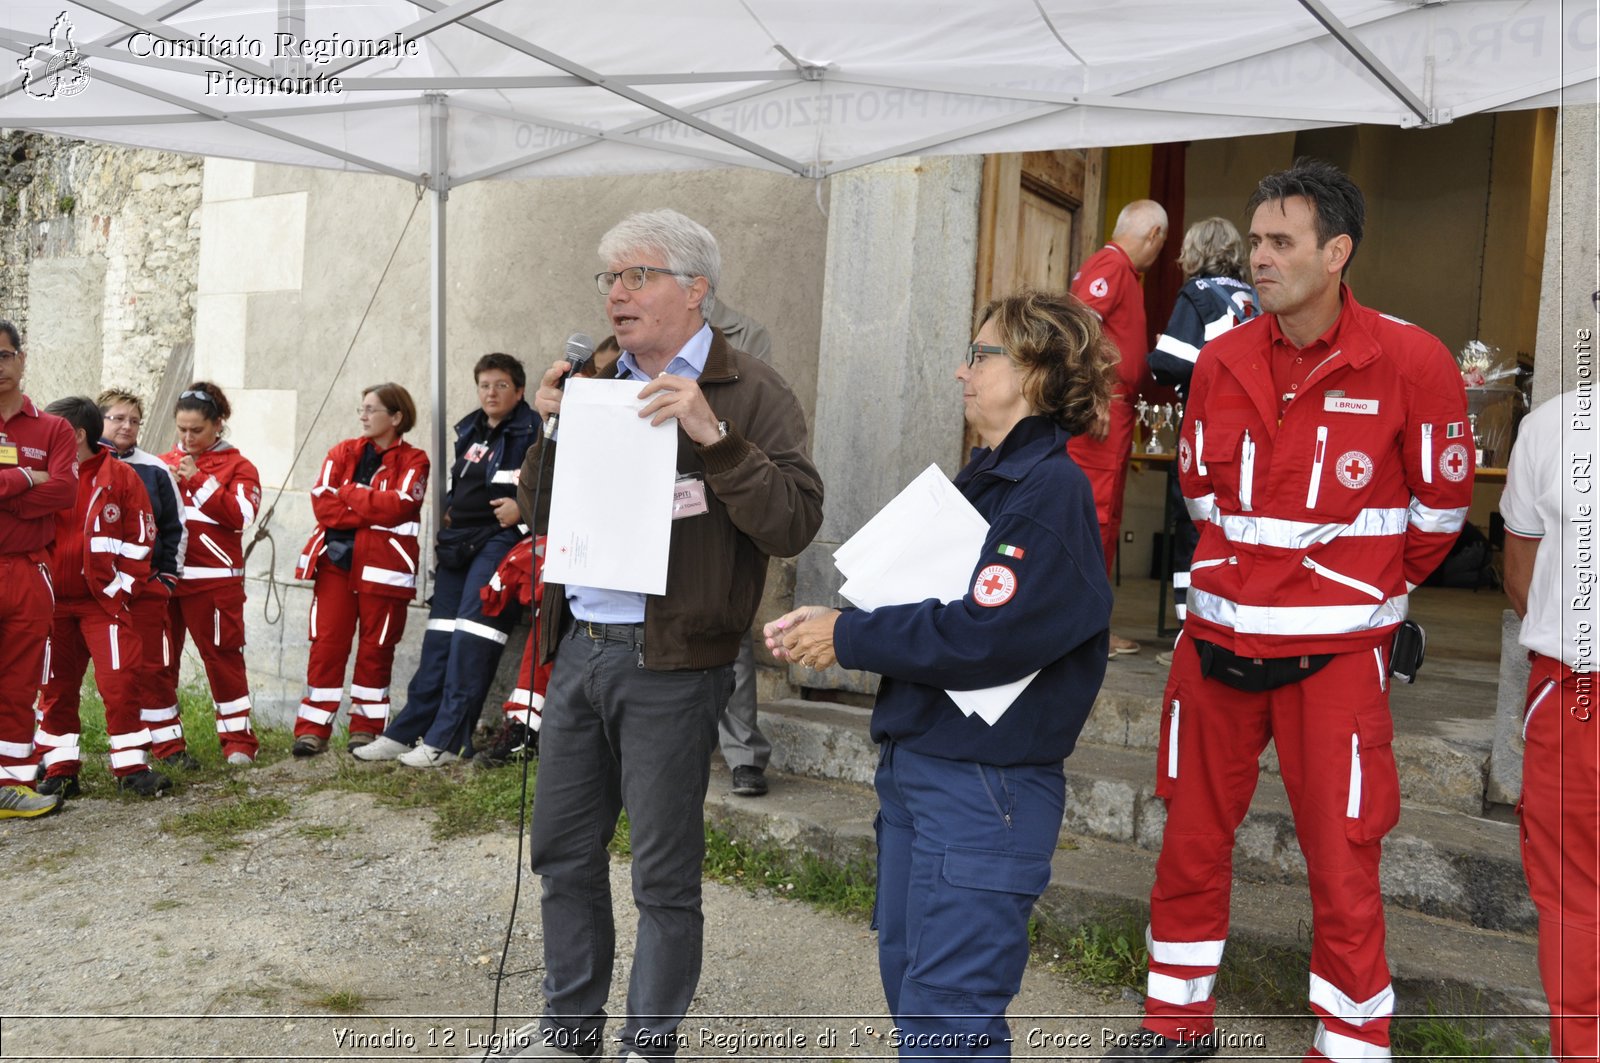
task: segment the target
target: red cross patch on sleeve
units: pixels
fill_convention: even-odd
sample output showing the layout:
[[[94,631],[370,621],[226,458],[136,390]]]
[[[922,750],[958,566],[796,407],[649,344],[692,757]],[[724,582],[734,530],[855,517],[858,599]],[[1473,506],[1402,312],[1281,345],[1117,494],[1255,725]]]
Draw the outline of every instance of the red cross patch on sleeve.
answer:
[[[1017,588],[1017,577],[1010,567],[999,564],[992,564],[985,567],[979,572],[973,587],[973,597],[979,605],[992,608],[1004,605],[1013,597]]]

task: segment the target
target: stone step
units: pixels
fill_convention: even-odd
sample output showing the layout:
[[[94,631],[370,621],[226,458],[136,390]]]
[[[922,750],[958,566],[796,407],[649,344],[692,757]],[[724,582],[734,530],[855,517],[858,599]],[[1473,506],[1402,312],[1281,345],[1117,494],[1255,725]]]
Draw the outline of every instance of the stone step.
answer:
[[[1531,935],[1487,930],[1392,906],[1386,916],[1387,952],[1398,995],[1397,1014],[1424,1014],[1441,1001],[1465,1002],[1476,1014],[1508,1017],[1542,1015],[1546,1007],[1538,979],[1535,942]],[[813,853],[832,860],[872,859],[875,850],[872,825],[877,806],[871,789],[861,784],[770,772],[771,792],[759,800],[729,795],[725,769],[718,758],[706,804],[707,821],[739,840]],[[1086,922],[1131,918],[1146,922],[1156,854],[1146,849],[1086,835],[1065,835],[1053,863],[1053,878],[1039,905],[1040,916],[1066,932]],[[1241,880],[1235,883],[1232,899],[1231,942],[1309,951],[1310,901],[1303,885]]]
[[[1399,825],[1385,839],[1381,881],[1388,905],[1489,930],[1532,932],[1537,920],[1522,874],[1516,825],[1458,812],[1446,812],[1404,801]],[[1066,761],[1068,796],[1065,830],[1079,836],[1132,845],[1152,854],[1159,850],[1166,806],[1154,793],[1154,748],[1084,743]],[[762,728],[774,744],[772,767],[791,773],[870,786],[877,752],[868,735],[869,710],[826,702],[780,701],[762,706]],[[1305,863],[1297,844],[1287,799],[1278,777],[1266,773],[1260,781],[1249,812],[1237,835],[1233,864],[1241,879],[1304,887]],[[1107,707],[1105,693],[1091,721]]]

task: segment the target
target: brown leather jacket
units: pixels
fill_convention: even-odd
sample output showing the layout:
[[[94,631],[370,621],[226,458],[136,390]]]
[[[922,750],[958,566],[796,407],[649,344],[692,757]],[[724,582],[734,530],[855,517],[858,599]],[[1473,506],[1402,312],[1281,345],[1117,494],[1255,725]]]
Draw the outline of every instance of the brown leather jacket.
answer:
[[[716,330],[699,384],[713,412],[728,423],[728,436],[703,448],[679,429],[677,471],[705,476],[708,512],[673,522],[666,593],[646,598],[644,664],[654,670],[704,669],[731,663],[761,601],[769,556],[796,556],[811,542],[822,523],[823,485],[810,459],[804,412],[791,390],[775,370],[729,344]],[[522,467],[518,497],[524,522],[542,533],[546,530],[553,460],[545,465],[539,512],[533,513],[531,492],[539,462],[547,459],[542,438],[529,448]],[[540,626],[540,663],[553,657],[567,614],[564,586],[548,586]],[[616,377],[615,364],[597,374],[608,379]]]

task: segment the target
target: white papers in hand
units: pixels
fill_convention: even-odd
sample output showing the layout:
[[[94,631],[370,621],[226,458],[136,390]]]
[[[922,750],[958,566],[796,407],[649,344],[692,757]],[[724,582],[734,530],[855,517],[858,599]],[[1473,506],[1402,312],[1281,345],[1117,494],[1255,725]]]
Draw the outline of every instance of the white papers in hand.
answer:
[[[656,427],[637,415],[646,403],[636,397],[642,385],[637,381],[569,379],[560,410],[560,443],[556,451],[544,576],[550,582],[660,595],[666,590],[677,445],[675,420]]]
[[[934,598],[946,603],[963,598],[989,532],[988,523],[934,464],[929,466],[834,553],[836,567],[846,578],[839,594],[867,612],[886,605],[911,604]],[[1033,679],[1038,671],[1014,682],[984,689],[946,691],[964,715],[977,715],[992,726]]]

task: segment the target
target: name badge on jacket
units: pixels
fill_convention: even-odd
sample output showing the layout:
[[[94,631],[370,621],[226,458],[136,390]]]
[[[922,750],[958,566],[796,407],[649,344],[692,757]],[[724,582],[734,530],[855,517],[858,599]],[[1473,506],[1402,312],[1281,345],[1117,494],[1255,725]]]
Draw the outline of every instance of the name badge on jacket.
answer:
[[[482,443],[472,443],[464,454],[464,461],[471,463],[476,463],[482,460],[484,456],[488,453],[488,447]]]
[[[675,484],[672,520],[706,513],[708,509],[703,479],[696,475],[686,475],[678,478]]]
[[[1379,413],[1379,399],[1369,399],[1351,398],[1341,395],[1326,394],[1324,404],[1324,410],[1328,412],[1338,412],[1358,414],[1375,415]]]

